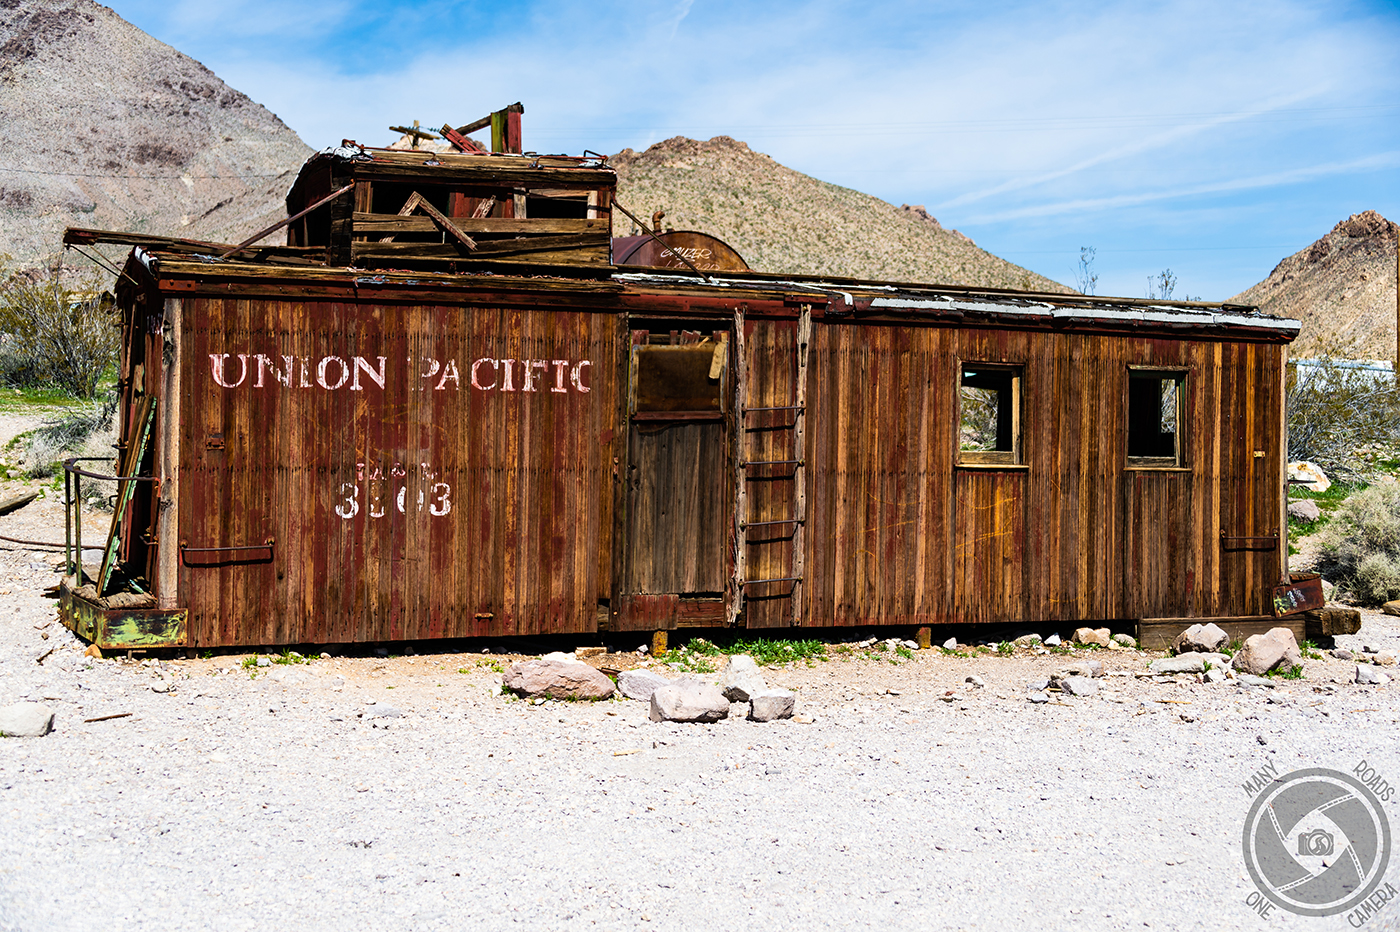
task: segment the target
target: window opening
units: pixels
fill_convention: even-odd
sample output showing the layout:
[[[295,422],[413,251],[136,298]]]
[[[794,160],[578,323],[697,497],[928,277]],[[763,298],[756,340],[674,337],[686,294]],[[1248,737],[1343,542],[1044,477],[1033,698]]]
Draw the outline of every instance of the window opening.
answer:
[[[961,370],[960,393],[959,462],[973,464],[1017,464],[1021,462],[1020,413],[1021,371],[1019,367],[980,365],[964,365]]]
[[[1185,372],[1138,371],[1129,372],[1128,395],[1128,459],[1131,465],[1152,466],[1184,466],[1182,435],[1183,407],[1185,400]]]
[[[695,415],[708,414],[721,416],[727,408],[724,392],[727,363],[727,340],[716,341],[707,337],[689,345],[639,345],[633,347],[634,364],[632,410],[634,415],[690,414]]]

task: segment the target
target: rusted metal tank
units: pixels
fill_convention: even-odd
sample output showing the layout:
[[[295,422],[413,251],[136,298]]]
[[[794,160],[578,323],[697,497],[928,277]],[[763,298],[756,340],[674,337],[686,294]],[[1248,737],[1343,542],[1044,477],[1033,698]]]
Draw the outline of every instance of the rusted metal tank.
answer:
[[[612,242],[614,264],[620,266],[640,266],[656,268],[679,269],[688,268],[682,257],[700,271],[746,271],[750,268],[736,250],[718,238],[702,232],[684,230],[659,233],[655,237],[644,235],[614,238]]]

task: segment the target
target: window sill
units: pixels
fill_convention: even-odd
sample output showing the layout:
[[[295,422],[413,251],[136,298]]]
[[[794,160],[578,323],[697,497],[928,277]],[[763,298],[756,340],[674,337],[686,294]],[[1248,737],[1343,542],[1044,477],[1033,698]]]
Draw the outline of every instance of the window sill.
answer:
[[[1124,467],[1125,471],[1161,472],[1172,473],[1190,473],[1194,471],[1191,467],[1175,466],[1139,465],[1129,464]]]
[[[960,462],[955,464],[955,468],[961,470],[992,471],[1029,471],[1029,464],[995,463],[970,463]]]

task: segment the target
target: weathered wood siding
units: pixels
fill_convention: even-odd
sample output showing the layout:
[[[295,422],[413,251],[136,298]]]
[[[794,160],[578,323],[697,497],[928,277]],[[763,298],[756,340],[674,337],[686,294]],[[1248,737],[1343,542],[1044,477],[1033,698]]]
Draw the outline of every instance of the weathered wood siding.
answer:
[[[626,339],[615,315],[584,312],[204,298],[184,301],[179,542],[193,548],[252,546],[274,539],[271,551],[187,552],[179,571],[179,603],[189,606],[193,646],[367,641],[593,630],[611,556],[605,519],[611,512],[617,357]]]
[[[1278,532],[1282,490],[1282,345],[1105,335],[841,322],[817,325],[809,389],[808,457],[811,481],[805,622],[813,625],[1129,619],[1143,617],[1255,615],[1269,611],[1268,589],[1283,573],[1282,543],[1264,550],[1259,539]],[[957,466],[959,365],[975,361],[1022,366],[1022,467]],[[1127,459],[1127,380],[1130,365],[1186,371],[1184,418],[1185,466],[1180,469],[1130,469]]]

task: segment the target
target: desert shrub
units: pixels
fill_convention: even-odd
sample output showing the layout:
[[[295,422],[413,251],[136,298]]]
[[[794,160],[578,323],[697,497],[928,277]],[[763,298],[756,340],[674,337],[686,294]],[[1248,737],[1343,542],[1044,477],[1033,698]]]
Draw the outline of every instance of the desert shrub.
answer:
[[[1288,456],[1291,461],[1306,460],[1319,464],[1331,477],[1354,483],[1368,478],[1372,468],[1365,453],[1378,445],[1393,445],[1400,436],[1400,393],[1391,374],[1357,366],[1349,361],[1323,356],[1305,366],[1289,363],[1285,396],[1288,436]]]
[[[1335,579],[1364,604],[1377,604],[1400,597],[1400,483],[1382,482],[1368,487],[1351,495],[1337,509],[1330,524],[1322,531],[1319,566],[1323,573]]]
[[[55,385],[84,400],[95,397],[102,374],[116,361],[119,344],[119,328],[112,296],[101,288],[100,279],[86,279],[78,289],[66,288],[59,270],[43,274],[19,273],[7,277],[0,285],[0,378],[17,387]]]

